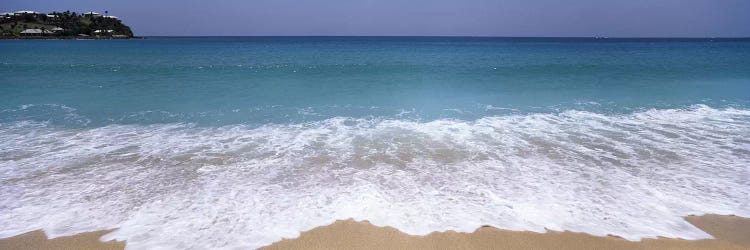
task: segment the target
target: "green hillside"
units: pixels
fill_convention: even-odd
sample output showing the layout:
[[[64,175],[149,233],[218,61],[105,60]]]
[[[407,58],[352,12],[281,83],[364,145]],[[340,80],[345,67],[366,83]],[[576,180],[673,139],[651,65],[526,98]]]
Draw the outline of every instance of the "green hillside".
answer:
[[[5,38],[70,38],[77,37],[100,38],[132,38],[133,34],[130,28],[117,18],[112,16],[103,16],[97,13],[78,14],[74,12],[66,11],[65,12],[41,13],[32,12],[22,13],[6,13],[0,16],[0,37]]]

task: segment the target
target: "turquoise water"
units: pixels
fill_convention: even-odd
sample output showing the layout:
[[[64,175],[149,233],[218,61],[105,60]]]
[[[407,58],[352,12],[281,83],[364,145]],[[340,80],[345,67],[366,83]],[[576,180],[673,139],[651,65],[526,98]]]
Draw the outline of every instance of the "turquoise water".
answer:
[[[678,108],[702,103],[711,107],[746,106],[750,98],[750,42],[743,40],[647,40],[464,38],[327,38],[269,38],[239,37],[235,38],[149,38],[141,40],[106,41],[2,41],[0,49],[0,72],[4,82],[0,87],[0,109],[4,110],[1,121],[35,120],[73,126],[101,126],[111,124],[145,124],[183,122],[207,125],[283,123],[323,120],[334,117],[405,117],[427,121],[444,118],[469,119],[517,113],[558,112],[570,109],[624,113],[653,108]],[[19,105],[33,105],[54,104],[74,108],[82,120],[67,119],[57,105],[17,111]]]
[[[220,249],[257,248],[339,219],[365,220],[416,235],[448,230],[471,232],[484,225],[513,230],[566,230],[601,235],[617,235],[629,240],[660,236],[690,239],[711,237],[683,220],[682,216],[704,213],[750,215],[750,39],[635,39],[395,37],[230,37],[174,38],[149,37],[137,40],[0,40],[0,239],[41,228],[52,237],[104,229],[119,228],[103,238],[126,240],[130,249]]]

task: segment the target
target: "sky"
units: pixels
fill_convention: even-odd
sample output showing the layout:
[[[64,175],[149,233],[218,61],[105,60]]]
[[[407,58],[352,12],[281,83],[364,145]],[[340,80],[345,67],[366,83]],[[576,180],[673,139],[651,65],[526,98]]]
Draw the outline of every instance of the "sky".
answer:
[[[118,16],[139,36],[360,36],[364,35],[381,36],[507,36],[540,37],[589,37],[596,36],[619,37],[750,37],[750,0],[202,0],[0,0],[0,11],[33,10],[44,12],[69,10],[79,12],[94,11]]]

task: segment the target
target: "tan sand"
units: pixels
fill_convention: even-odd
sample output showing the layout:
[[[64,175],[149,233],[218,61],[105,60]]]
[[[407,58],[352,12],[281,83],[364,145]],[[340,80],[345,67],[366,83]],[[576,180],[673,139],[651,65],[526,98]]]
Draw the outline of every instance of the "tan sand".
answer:
[[[674,239],[645,239],[639,242],[634,242],[615,237],[598,237],[582,233],[560,232],[537,233],[502,230],[490,227],[483,227],[472,233],[443,232],[430,234],[426,236],[410,236],[390,227],[377,227],[365,222],[356,222],[351,220],[339,221],[331,225],[320,227],[302,233],[299,238],[284,240],[262,249],[616,249],[750,249],[750,219],[733,216],[707,215],[703,216],[690,216],[685,219],[711,234],[718,239],[693,241]],[[125,242],[99,242],[97,239],[109,231],[90,232],[68,237],[49,239],[40,230],[0,240],[0,249],[123,249]]]
[[[98,239],[105,234],[112,230],[107,230],[83,233],[72,236],[53,238],[55,239],[48,239],[45,233],[41,230],[37,230],[8,238],[0,239],[0,249],[4,250],[8,249],[21,250],[31,249],[38,250],[107,250],[124,249],[125,245],[125,241],[115,241],[103,242]]]
[[[539,233],[502,230],[490,227],[482,227],[472,233],[463,233],[449,232],[433,233],[426,236],[410,236],[390,227],[376,227],[366,222],[344,221],[338,221],[331,225],[317,228],[303,233],[299,238],[280,241],[263,249],[269,250],[274,249],[460,249],[619,249],[750,249],[750,219],[733,216],[705,215],[707,216],[691,216],[687,218],[691,223],[711,234],[718,239],[693,241],[674,239],[645,239],[639,242],[628,241],[617,237],[598,237],[582,233],[564,232],[555,232]]]
[[[690,216],[686,217],[687,221],[704,231],[719,239],[723,239],[732,242],[745,245],[750,245],[750,219],[734,216],[711,215],[695,216]]]

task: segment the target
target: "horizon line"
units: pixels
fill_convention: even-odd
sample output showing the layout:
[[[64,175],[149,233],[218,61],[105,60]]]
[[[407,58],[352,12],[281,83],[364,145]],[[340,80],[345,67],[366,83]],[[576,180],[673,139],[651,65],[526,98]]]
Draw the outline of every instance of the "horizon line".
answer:
[[[579,39],[750,39],[750,36],[735,36],[699,37],[681,37],[677,36],[673,37],[666,36],[662,37],[658,36],[487,36],[465,35],[139,35],[138,37],[144,38],[147,37],[169,37],[178,38],[201,37],[433,37],[438,38],[442,37],[469,38],[556,38]]]

